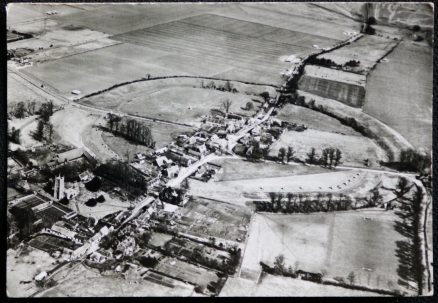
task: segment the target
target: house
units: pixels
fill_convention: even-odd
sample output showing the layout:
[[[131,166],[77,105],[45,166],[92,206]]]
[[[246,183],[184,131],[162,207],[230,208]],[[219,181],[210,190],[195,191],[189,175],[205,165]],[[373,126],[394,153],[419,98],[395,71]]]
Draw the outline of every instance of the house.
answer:
[[[137,153],[136,155],[135,153],[135,158],[139,160],[143,160],[147,157],[145,155],[141,153]]]
[[[169,159],[165,156],[159,156],[161,157],[157,157],[154,162],[158,167],[162,167],[168,164],[174,163],[173,162],[173,161]]]
[[[178,165],[173,165],[169,167],[165,170],[165,174],[170,178],[174,178],[178,176],[179,172],[180,169]]]
[[[93,179],[93,174],[87,170],[88,171],[82,172],[84,173],[79,174],[79,178],[82,182],[86,182],[91,181],[92,177]]]

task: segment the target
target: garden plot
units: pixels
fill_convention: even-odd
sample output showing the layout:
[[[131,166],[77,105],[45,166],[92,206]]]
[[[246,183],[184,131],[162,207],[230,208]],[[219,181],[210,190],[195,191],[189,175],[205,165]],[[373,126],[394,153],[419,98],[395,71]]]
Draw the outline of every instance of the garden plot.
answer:
[[[216,272],[199,266],[184,262],[174,258],[166,258],[160,261],[160,263],[153,269],[156,271],[175,278],[179,280],[185,281],[195,285],[199,285],[203,288],[207,288],[207,285],[213,282],[217,282],[219,278]]]
[[[183,283],[179,281],[173,280],[171,285],[166,285],[162,283],[157,283],[144,279],[125,279],[112,276],[102,276],[97,270],[91,269],[82,264],[79,264],[72,268],[66,267],[61,273],[56,275],[57,280],[62,273],[66,275],[61,278],[56,286],[38,294],[38,296],[45,297],[103,297],[118,296],[123,297],[127,296],[134,297],[161,296],[190,296],[193,292],[193,286]],[[90,285],[94,285],[99,287],[90,287]]]
[[[278,110],[278,113],[275,117],[283,121],[290,122],[288,123],[304,124],[310,129],[343,134],[355,136],[361,135],[350,127],[349,127],[339,122],[339,120],[314,110],[299,106],[288,103],[282,108]]]
[[[296,156],[302,160],[305,160],[312,147],[315,148],[319,158],[323,149],[329,147],[337,148],[341,150],[342,154],[341,164],[362,166],[365,159],[369,159],[373,164],[381,160],[386,160],[386,154],[381,148],[370,139],[362,136],[345,135],[329,132],[328,132],[309,129],[302,132],[290,131],[285,131],[278,140],[273,143],[270,148],[269,155],[277,157],[279,149],[283,147],[286,148],[289,146],[293,147],[296,152]]]
[[[398,42],[394,40],[373,35],[366,35],[361,38],[343,47],[316,57],[320,59],[322,58],[332,60],[335,64],[342,65],[351,60],[355,60],[360,61],[359,66],[351,68],[351,71],[366,75],[382,57],[384,57],[390,50],[396,46]]]
[[[341,277],[345,279],[350,272],[354,272],[355,278],[355,284],[376,288],[405,290],[399,282],[398,268],[400,264],[397,254],[397,242],[407,240],[395,230],[394,220],[398,217],[391,211],[377,210],[365,210],[363,211],[352,211],[323,214],[319,213],[303,215],[279,215],[257,214],[251,224],[251,230],[242,265],[242,271],[260,269],[259,261],[262,261],[272,266],[275,257],[284,254],[286,265],[317,273],[326,270],[328,277]],[[366,250],[367,254],[362,253]]]
[[[340,296],[380,296],[377,293],[350,289],[342,287],[328,285],[324,285],[303,280],[288,278],[267,274],[257,283],[241,278],[236,278],[232,277],[228,278],[219,296],[227,297],[236,296],[258,296],[262,297],[267,296],[275,297],[292,296],[298,297],[305,296],[325,297]]]
[[[243,240],[246,235],[246,229],[250,219],[250,211],[245,208],[219,201],[211,200],[198,197],[193,197],[184,207],[181,211],[182,219],[177,221],[180,231],[186,233],[204,238],[215,237],[232,241],[239,239]]]
[[[418,45],[408,42],[401,42],[387,58],[389,62],[381,62],[368,76],[366,100],[365,99],[364,111],[393,128],[406,138],[411,144],[417,148],[425,148],[429,151],[432,147],[432,106],[433,102],[432,95],[433,85],[432,48]]]

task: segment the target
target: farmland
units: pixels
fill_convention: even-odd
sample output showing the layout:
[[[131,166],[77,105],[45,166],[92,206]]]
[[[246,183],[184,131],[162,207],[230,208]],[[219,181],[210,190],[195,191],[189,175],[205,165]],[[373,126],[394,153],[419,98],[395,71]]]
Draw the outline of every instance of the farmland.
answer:
[[[213,162],[222,166],[218,175],[214,176],[216,181],[229,181],[246,180],[273,177],[283,177],[295,175],[313,174],[326,172],[329,170],[318,167],[308,167],[285,165],[278,163],[256,163],[240,159],[224,159]]]
[[[339,122],[339,120],[313,110],[291,104],[286,104],[279,112],[275,117],[283,121],[291,123],[304,124],[310,129],[329,132],[339,133],[347,135],[357,136],[361,135],[355,131],[350,127],[346,126]]]
[[[360,61],[359,66],[350,68],[352,71],[366,75],[371,70],[378,60],[385,56],[391,49],[397,45],[397,42],[392,39],[385,38],[372,35],[366,35],[360,39],[346,46],[329,53],[318,56],[317,58],[323,58],[332,60],[336,64],[342,65],[351,60],[356,60]]]
[[[418,148],[425,148],[429,151],[432,147],[432,90],[433,86],[432,81],[432,49],[428,47],[402,42],[387,58],[389,62],[384,62],[378,65],[369,75],[366,89],[367,91],[364,111],[380,120],[396,130],[402,135],[413,145]]]
[[[308,129],[302,132],[288,131],[284,132],[280,137],[279,140],[272,144],[270,149],[269,154],[276,157],[280,148],[284,147],[293,146],[296,151],[296,157],[305,160],[311,148],[314,147],[319,154],[323,148],[330,147],[339,148],[342,152],[342,163],[352,165],[362,165],[365,158],[369,158],[371,162],[375,163],[379,160],[385,160],[386,158],[385,152],[371,140],[362,136],[344,135],[336,133]]]
[[[242,271],[249,270],[258,270],[260,260],[270,265],[278,254],[284,254],[286,264],[292,266],[296,265],[301,269],[312,272],[320,272],[325,269],[330,277],[346,277],[352,270],[355,275],[357,284],[375,288],[406,290],[402,285],[398,284],[400,278],[398,272],[399,260],[396,253],[398,241],[406,241],[404,237],[395,230],[394,222],[397,217],[394,213],[377,210],[340,212],[329,214],[289,215],[279,215],[257,214],[251,224],[251,231],[242,266]],[[363,219],[370,216],[371,220]]]
[[[330,297],[335,296],[377,296],[377,294],[373,292],[354,290],[335,286],[319,284],[298,279],[286,278],[271,275],[267,274],[259,283],[241,278],[229,278],[221,291],[220,296],[226,297],[239,296],[247,296],[247,295],[264,297],[269,296],[279,297],[294,296]]]

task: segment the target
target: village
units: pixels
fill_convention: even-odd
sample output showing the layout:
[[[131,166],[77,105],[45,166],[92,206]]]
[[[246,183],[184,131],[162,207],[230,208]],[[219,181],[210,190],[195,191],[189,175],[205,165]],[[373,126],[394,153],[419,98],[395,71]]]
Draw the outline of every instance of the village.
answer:
[[[153,20],[134,29],[115,22],[126,18],[122,13],[107,32],[97,24],[83,24],[82,14],[95,16],[107,6],[86,7],[82,12],[71,6],[44,6],[40,30],[32,31],[19,17],[8,30],[8,99],[7,193],[7,296],[15,297],[98,296],[268,296],[313,295],[309,289],[320,295],[397,296],[425,295],[432,291],[431,213],[432,157],[424,142],[416,143],[416,135],[369,110],[368,84],[375,70],[398,61],[390,56],[403,46],[427,48],[427,29],[411,26],[400,32],[382,29],[371,14],[371,5],[360,6],[361,18],[330,30],[320,24],[329,22],[319,6],[298,6],[306,14],[315,14],[324,22],[313,25],[327,36],[294,32],[279,11],[268,11],[273,24],[255,23],[263,9],[237,3],[250,13],[238,20],[234,8],[183,8],[177,22],[166,11],[164,24]],[[218,35],[232,46],[227,54],[217,50],[213,43],[198,48],[200,41]],[[81,68],[73,70],[77,56],[94,65],[83,69],[95,74],[88,82]],[[125,8],[131,13],[153,14],[142,5]],[[93,52],[101,52],[113,65],[97,61]],[[207,53],[215,51],[221,61],[213,66]],[[252,59],[241,54],[247,45],[253,44]],[[198,51],[208,58],[197,66]],[[250,70],[255,61],[260,60],[260,70]],[[202,39],[194,34],[202,24]],[[236,56],[236,66],[226,62]],[[210,24],[223,25],[220,31]],[[168,45],[178,45],[176,52]]]

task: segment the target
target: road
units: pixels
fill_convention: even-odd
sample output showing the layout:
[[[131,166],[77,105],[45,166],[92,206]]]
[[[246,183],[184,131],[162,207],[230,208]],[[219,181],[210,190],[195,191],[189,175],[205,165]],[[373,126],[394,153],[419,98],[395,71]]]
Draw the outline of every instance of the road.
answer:
[[[135,217],[136,217],[142,208],[152,203],[155,199],[156,198],[151,197],[147,197],[146,199],[136,205],[134,209],[132,210],[131,214],[123,223],[119,225],[118,229],[119,229]]]

